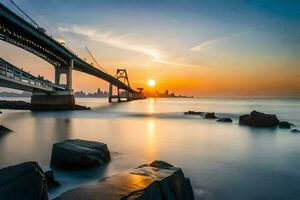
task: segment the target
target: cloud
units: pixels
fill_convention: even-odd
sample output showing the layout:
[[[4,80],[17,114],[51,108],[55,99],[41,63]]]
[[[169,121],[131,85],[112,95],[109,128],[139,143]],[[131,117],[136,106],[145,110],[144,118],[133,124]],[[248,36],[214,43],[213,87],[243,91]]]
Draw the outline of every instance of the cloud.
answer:
[[[102,32],[98,29],[92,27],[75,25],[70,27],[66,26],[61,26],[57,29],[62,32],[67,32],[79,35],[86,37],[90,40],[103,43],[116,48],[121,49],[127,50],[139,53],[141,53],[150,57],[152,62],[167,65],[174,66],[195,67],[199,67],[196,65],[186,63],[182,63],[172,62],[167,59],[168,57],[167,53],[158,48],[154,48],[153,45],[142,44],[139,42],[129,34],[117,35],[111,32]]]
[[[144,54],[150,56],[154,62],[159,61],[161,61],[161,52],[157,49],[154,48],[149,45],[138,44],[133,40],[131,39],[129,34],[123,35],[116,35],[110,32],[102,32],[97,29],[89,27],[84,27],[75,25],[71,27],[59,27],[59,31],[65,32],[69,32],[84,36],[91,40],[92,40],[106,44],[116,48],[128,50]]]
[[[220,42],[224,41],[225,40],[232,39],[232,38],[240,36],[240,35],[248,33],[249,32],[240,32],[232,34],[229,36],[221,37],[219,38],[205,41],[189,49],[190,51],[199,52],[204,50],[208,47]]]

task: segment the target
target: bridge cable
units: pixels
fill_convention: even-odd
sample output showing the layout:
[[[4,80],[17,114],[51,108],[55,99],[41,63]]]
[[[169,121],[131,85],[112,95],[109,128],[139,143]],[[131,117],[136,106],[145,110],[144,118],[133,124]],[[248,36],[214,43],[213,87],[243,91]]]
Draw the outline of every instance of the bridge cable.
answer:
[[[101,67],[93,56],[88,47],[86,46],[85,45],[86,50],[87,50],[91,57],[97,65],[100,69],[101,68],[105,73],[107,71],[104,70],[105,69]]]
[[[40,26],[28,15],[12,0],[9,0],[18,10],[30,20],[33,24],[37,26],[37,28],[40,28]]]

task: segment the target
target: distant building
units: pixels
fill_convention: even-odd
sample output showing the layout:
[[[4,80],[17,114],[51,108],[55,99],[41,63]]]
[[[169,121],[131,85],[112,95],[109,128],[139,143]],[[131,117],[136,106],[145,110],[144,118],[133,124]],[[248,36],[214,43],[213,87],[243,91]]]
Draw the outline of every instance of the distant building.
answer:
[[[108,92],[106,91],[101,91],[101,90],[99,87],[95,93],[90,93],[86,94],[85,92],[81,91],[76,92],[74,93],[75,97],[82,97],[97,98],[103,98],[108,97]]]

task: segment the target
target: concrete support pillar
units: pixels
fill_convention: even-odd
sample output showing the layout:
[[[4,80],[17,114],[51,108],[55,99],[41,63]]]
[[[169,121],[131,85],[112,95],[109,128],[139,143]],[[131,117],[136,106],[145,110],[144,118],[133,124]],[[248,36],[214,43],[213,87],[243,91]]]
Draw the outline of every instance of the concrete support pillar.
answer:
[[[55,69],[55,83],[56,85],[60,85],[60,68],[56,66]]]
[[[55,67],[55,84],[57,85],[61,85],[60,79],[61,75],[62,74],[66,74],[66,90],[71,91],[72,91],[72,72],[74,64],[73,63],[73,59],[71,59],[68,64],[68,66],[63,66]]]
[[[108,94],[109,102],[112,102],[112,94],[113,86],[110,82],[109,84],[109,90]]]
[[[73,63],[73,59],[71,59],[69,63],[69,67],[68,65],[66,71],[67,79],[67,89],[71,91],[72,89],[72,72],[74,64]]]

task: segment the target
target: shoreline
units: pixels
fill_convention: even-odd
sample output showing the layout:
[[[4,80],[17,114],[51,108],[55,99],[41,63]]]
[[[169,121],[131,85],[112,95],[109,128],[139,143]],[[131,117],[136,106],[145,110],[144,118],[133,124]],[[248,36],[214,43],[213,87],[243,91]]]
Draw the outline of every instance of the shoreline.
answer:
[[[90,110],[90,107],[83,106],[79,105],[75,105],[74,108],[75,109],[50,109],[46,107],[44,108],[46,109],[42,109],[34,110],[32,108],[32,104],[28,102],[15,100],[0,100],[0,109],[20,110],[24,110],[39,111],[59,111],[76,110]]]

